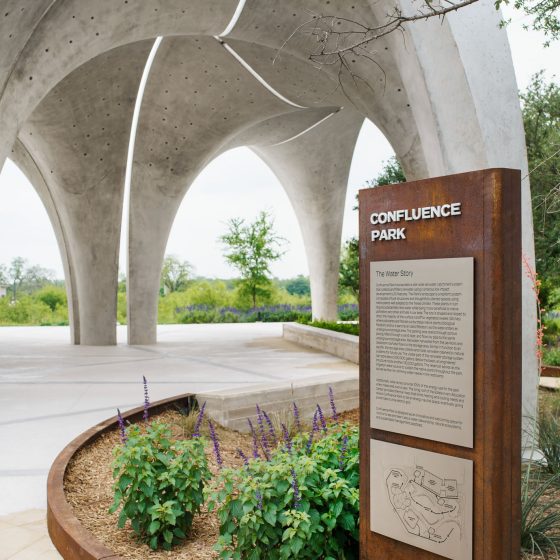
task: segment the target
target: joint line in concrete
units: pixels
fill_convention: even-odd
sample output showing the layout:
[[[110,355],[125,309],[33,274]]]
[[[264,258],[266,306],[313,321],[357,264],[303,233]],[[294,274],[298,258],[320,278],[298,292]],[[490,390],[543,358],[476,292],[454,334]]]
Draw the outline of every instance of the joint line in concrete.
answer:
[[[258,82],[279,99],[287,104],[296,108],[304,109],[309,108],[295,103],[285,97],[276,90],[245,61],[236,51],[218,36],[213,37],[248,71]]]
[[[302,131],[286,139],[276,143],[270,145],[267,147],[273,147],[281,145],[292,141],[300,137],[319,125],[340,111],[343,108],[339,108],[316,122],[308,127]]]
[[[224,37],[228,35],[233,29],[237,23],[245,6],[246,0],[240,0],[232,17],[232,18],[225,29],[218,37]]]

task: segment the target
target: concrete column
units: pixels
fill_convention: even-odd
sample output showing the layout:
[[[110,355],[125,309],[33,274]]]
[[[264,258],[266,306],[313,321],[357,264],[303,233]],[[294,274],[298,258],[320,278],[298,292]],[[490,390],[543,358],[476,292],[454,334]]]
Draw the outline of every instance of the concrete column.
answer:
[[[48,188],[64,236],[66,249],[70,257],[71,277],[69,281],[74,307],[79,307],[79,323],[74,324],[74,342],[87,345],[110,345],[116,343],[116,313],[119,251],[125,171],[132,114],[139,82],[152,42],[147,41],[119,48],[99,56],[73,72],[46,96],[20,131],[19,138],[32,156]]]
[[[276,174],[284,187],[294,208],[303,236],[309,266],[312,302],[313,319],[336,320],[341,236],[348,176],[356,140],[363,122],[363,117],[350,109],[343,109],[311,130],[291,141],[268,147],[253,147],[254,151],[262,157]]]
[[[46,180],[30,153],[20,140],[17,140],[12,150],[11,157],[26,176],[37,192],[47,212],[57,240],[63,266],[67,296],[71,344],[80,344],[80,330],[79,309],[75,276],[67,236],[62,225],[58,211]]]

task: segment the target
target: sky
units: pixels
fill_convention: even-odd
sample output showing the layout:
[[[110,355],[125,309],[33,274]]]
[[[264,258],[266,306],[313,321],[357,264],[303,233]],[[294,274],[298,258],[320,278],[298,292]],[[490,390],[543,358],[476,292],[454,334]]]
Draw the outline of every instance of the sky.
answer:
[[[287,278],[308,273],[305,251],[298,224],[287,197],[277,179],[267,166],[249,148],[237,148],[226,153],[212,161],[191,186],[177,214],[167,246],[167,252],[191,263],[199,276],[228,278],[238,275],[223,259],[223,248],[217,238],[227,231],[227,221],[234,216],[252,220],[263,210],[273,214],[277,233],[287,240],[286,252],[282,259],[272,266],[272,273],[279,278]],[[36,193],[25,177],[11,161],[7,160],[0,174],[0,263],[8,264],[15,256],[23,256],[28,262],[54,271],[56,277],[63,278],[62,265],[54,234],[46,213]],[[544,36],[539,33],[524,30],[522,26],[528,21],[518,12],[506,6],[504,16],[512,19],[508,32],[519,89],[525,89],[536,71],[544,69],[549,80],[555,75],[560,81],[560,44],[556,43],[547,49],[543,48]],[[350,171],[343,229],[343,240],[357,234],[357,212],[353,210],[357,190],[381,171],[383,164],[393,153],[389,143],[371,122],[365,121],[358,139]],[[121,258],[120,269],[125,270],[125,261]]]

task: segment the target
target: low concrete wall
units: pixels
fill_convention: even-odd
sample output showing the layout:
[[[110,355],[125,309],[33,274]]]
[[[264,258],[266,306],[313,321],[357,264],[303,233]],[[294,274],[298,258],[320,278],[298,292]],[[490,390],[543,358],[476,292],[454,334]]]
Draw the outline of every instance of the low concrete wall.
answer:
[[[276,386],[268,384],[198,393],[197,397],[200,407],[206,401],[206,413],[223,426],[243,432],[249,431],[247,418],[255,419],[257,404],[269,414],[277,417],[280,422],[285,422],[292,413],[292,403],[296,402],[302,418],[307,420],[311,419],[318,403],[326,415],[330,416],[329,387],[333,389],[337,410],[341,412],[357,408],[359,399],[359,377],[357,373],[349,373],[324,375],[302,381],[294,381],[289,384],[285,382]]]
[[[283,325],[283,337],[287,340],[305,346],[320,350],[337,356],[358,365],[359,361],[359,337],[357,336],[295,323],[287,323]]]

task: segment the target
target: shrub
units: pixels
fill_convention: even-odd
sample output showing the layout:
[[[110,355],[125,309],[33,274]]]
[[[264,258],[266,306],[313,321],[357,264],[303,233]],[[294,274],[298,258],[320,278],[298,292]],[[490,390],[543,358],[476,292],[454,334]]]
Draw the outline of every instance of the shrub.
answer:
[[[67,306],[67,298],[66,291],[63,287],[51,285],[47,285],[34,294],[35,299],[45,304],[54,312],[57,308]]]
[[[553,552],[557,556],[560,549],[560,500],[550,498],[550,491],[557,486],[560,474],[556,474],[547,478],[543,481],[539,478],[531,480],[530,474],[531,468],[524,475],[522,486],[521,538],[521,546],[522,550],[531,554],[537,554],[546,559],[548,551]]]
[[[555,348],[549,349],[545,348],[543,354],[543,364],[551,366],[560,366],[560,348]]]
[[[315,327],[344,333],[359,336],[359,324],[345,323],[341,323],[325,321],[312,321],[300,320],[299,323]]]
[[[221,558],[255,560],[314,559],[358,559],[359,472],[358,443],[358,427],[331,425],[321,439],[315,419],[312,442],[308,433],[301,434],[292,440],[286,437],[270,455],[268,461],[259,457],[247,460],[244,467],[224,469],[207,493],[209,497],[209,510],[216,508],[220,524],[220,535],[216,548]]]
[[[552,474],[560,474],[560,420],[554,415],[552,411],[545,410],[540,412],[537,425],[538,437],[538,446],[546,462],[546,469]]]
[[[124,443],[115,449],[114,472],[114,502],[109,512],[114,513],[121,507],[118,524],[122,529],[128,518],[135,533],[154,550],[162,546],[166,551],[185,538],[191,527],[193,518],[203,503],[203,491],[205,483],[210,477],[204,450],[204,444],[201,438],[178,441],[171,441],[171,431],[166,424],[155,422],[131,426],[127,429]]]

